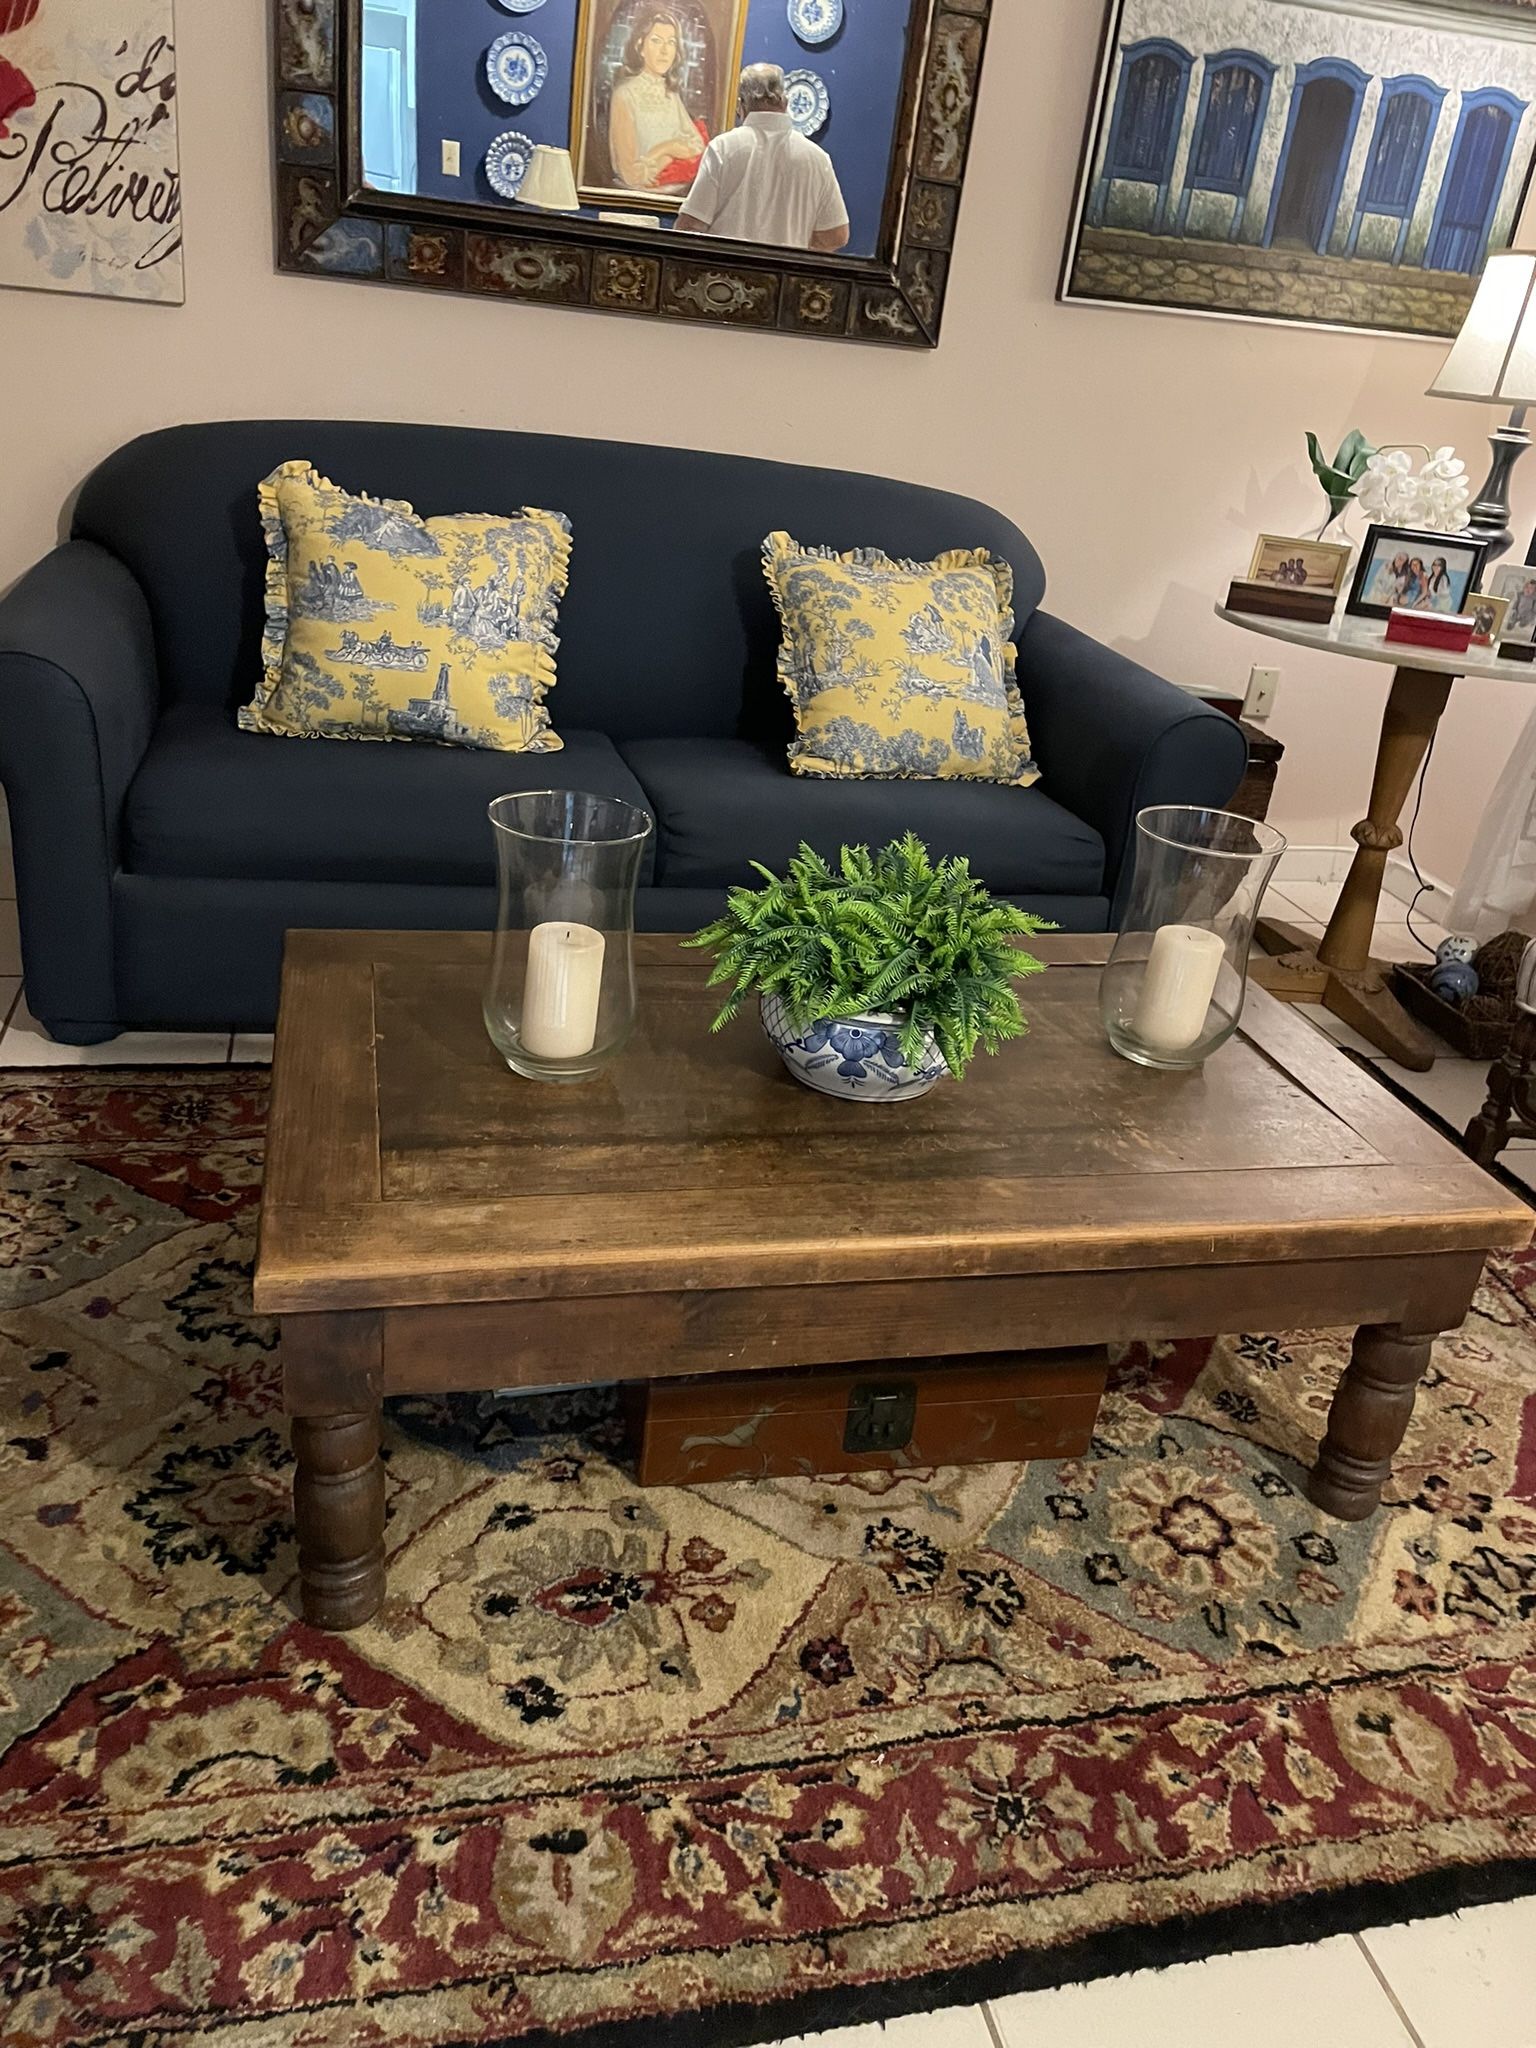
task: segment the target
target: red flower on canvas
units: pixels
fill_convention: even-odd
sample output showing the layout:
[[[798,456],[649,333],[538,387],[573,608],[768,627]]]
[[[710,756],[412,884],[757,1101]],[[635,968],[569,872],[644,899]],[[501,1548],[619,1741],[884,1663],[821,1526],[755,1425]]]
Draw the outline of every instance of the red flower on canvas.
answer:
[[[7,122],[11,116],[34,105],[36,101],[36,93],[30,81],[21,70],[4,58],[0,58],[0,140],[9,139]]]
[[[0,0],[0,35],[25,27],[34,19],[39,10],[41,0]]]

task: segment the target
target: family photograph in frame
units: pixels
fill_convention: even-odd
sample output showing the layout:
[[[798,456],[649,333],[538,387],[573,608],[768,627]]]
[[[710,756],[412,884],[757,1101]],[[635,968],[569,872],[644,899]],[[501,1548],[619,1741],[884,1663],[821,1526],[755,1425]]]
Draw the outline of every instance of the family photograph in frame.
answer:
[[[1257,542],[1247,579],[1279,587],[1323,591],[1335,597],[1343,585],[1353,553],[1350,547],[1265,533]]]
[[[1351,615],[1386,620],[1394,610],[1409,610],[1446,615],[1462,615],[1469,606],[1488,552],[1486,543],[1455,535],[1375,524],[1368,527],[1346,609]]]
[[[1503,656],[1528,660],[1536,655],[1536,564],[1506,563],[1496,568],[1489,579],[1489,596],[1506,600],[1508,608],[1503,619],[1499,650]]]
[[[1494,652],[1498,650],[1503,636],[1504,623],[1510,607],[1510,599],[1485,593],[1476,593],[1468,601],[1468,612],[1473,620],[1472,646]]]
[[[1536,158],[1536,8],[1483,9],[1428,0],[1109,0],[1060,288],[1061,299],[1449,338],[1457,335],[1489,254],[1510,246]]]
[[[749,0],[578,0],[571,152],[581,201],[664,213],[680,211],[707,143],[733,124]]]

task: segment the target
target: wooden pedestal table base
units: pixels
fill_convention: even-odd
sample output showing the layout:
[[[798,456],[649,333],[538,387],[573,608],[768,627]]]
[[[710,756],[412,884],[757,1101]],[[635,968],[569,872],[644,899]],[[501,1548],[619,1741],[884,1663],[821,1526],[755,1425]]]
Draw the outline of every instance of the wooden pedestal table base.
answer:
[[[1452,676],[1402,667],[1395,674],[1383,721],[1368,813],[1352,830],[1358,848],[1325,934],[1317,941],[1281,920],[1260,919],[1257,939],[1271,958],[1252,962],[1253,978],[1282,1000],[1319,1002],[1395,1061],[1414,1071],[1427,1071],[1435,1055],[1435,1044],[1390,992],[1390,964],[1372,960],[1370,949],[1388,857],[1405,838],[1398,822],[1449,697]]]

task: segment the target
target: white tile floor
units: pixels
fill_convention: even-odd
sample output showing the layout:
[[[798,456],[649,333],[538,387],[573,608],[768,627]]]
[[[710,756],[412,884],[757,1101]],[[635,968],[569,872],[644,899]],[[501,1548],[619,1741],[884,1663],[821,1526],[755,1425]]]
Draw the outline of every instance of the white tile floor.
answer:
[[[1299,1946],[1254,1951],[1029,1994],[812,2036],[817,2048],[1164,2048],[1291,2048],[1298,2039],[1333,2048],[1536,2048],[1536,1896],[1506,1904]],[[0,1066],[263,1062],[271,1059],[271,1038],[244,1034],[126,1034],[104,1047],[57,1047],[42,1034],[22,999],[8,841],[0,818]],[[1447,1056],[1422,1076],[1395,1067],[1320,1008],[1305,1012],[1341,1043],[1352,1043],[1459,1128],[1482,1102],[1485,1067]],[[1338,884],[1288,879],[1284,896],[1265,899],[1270,914],[1319,929],[1331,908]],[[1385,898],[1374,950],[1383,958],[1420,957],[1407,929],[1404,905]],[[1536,1188],[1536,1145],[1506,1152],[1506,1165]],[[1444,933],[1417,917],[1414,926],[1433,946]]]

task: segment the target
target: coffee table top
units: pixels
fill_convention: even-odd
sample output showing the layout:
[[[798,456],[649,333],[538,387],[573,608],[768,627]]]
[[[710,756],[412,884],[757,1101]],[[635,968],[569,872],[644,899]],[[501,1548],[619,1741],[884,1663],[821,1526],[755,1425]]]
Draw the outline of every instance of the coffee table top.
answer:
[[[1025,987],[1031,1035],[916,1102],[845,1103],[810,1091],[788,1076],[750,1012],[714,1037],[706,958],[665,935],[637,939],[640,1017],[632,1045],[595,1079],[557,1087],[511,1075],[486,1037],[479,1008],[490,937],[474,933],[290,932],[286,948],[255,1296],[259,1311],[281,1313],[585,1295],[1479,1250],[1527,1244],[1532,1213],[1315,1031],[1259,989],[1251,989],[1241,1031],[1196,1074],[1153,1073],[1112,1053],[1099,1023],[1096,985],[1109,940],[1059,937],[1034,942],[1053,970]]]

